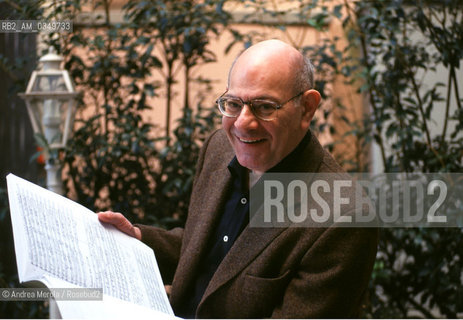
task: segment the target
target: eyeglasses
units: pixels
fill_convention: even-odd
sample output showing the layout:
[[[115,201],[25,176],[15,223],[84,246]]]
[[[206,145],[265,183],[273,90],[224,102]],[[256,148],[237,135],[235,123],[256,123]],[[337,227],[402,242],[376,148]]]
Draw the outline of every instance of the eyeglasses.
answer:
[[[281,109],[284,105],[288,103],[292,100],[302,95],[305,91],[302,91],[285,102],[280,104],[272,101],[261,99],[257,99],[246,101],[244,101],[240,98],[236,97],[224,96],[227,92],[227,91],[219,97],[216,102],[220,111],[224,116],[229,117],[238,117],[240,114],[245,104],[249,106],[253,114],[258,118],[265,121],[270,121],[275,119],[276,115],[275,111]]]

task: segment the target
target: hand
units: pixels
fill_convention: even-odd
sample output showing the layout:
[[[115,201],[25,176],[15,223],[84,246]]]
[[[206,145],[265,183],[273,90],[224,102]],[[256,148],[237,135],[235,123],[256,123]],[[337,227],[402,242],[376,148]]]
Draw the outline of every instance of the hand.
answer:
[[[170,297],[172,289],[172,286],[170,285],[164,285],[165,289],[166,292],[168,297]]]
[[[137,227],[133,226],[130,221],[125,218],[121,213],[109,211],[108,211],[98,213],[98,218],[101,222],[108,223],[114,226],[119,230],[141,241],[141,230]]]

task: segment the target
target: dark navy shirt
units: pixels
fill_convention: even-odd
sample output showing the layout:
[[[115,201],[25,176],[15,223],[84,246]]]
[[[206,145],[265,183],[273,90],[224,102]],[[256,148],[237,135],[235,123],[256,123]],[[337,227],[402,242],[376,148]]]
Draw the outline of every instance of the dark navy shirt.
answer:
[[[236,157],[227,165],[232,177],[232,181],[228,196],[223,208],[223,213],[216,227],[213,235],[209,240],[207,254],[201,262],[196,280],[188,290],[191,299],[177,311],[176,315],[184,318],[195,318],[196,310],[212,277],[216,271],[219,265],[249,221],[249,171],[239,164]],[[297,147],[286,157],[281,162],[267,172],[287,172],[291,170],[293,164],[310,140],[310,130]]]

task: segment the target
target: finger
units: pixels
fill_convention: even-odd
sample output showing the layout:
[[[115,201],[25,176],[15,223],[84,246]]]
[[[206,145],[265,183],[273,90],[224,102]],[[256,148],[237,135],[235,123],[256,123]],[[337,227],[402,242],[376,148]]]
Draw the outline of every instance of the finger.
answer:
[[[112,223],[116,218],[117,220],[119,215],[120,215],[124,216],[121,213],[109,211],[104,211],[102,212],[98,212],[97,214],[100,221],[108,223]]]
[[[166,292],[169,297],[170,297],[172,289],[172,286],[170,285],[164,285],[165,289]]]
[[[114,225],[116,228],[125,233],[140,240],[141,240],[141,234],[140,230],[132,225],[121,213],[109,211],[99,212],[98,217],[101,222],[108,223]]]

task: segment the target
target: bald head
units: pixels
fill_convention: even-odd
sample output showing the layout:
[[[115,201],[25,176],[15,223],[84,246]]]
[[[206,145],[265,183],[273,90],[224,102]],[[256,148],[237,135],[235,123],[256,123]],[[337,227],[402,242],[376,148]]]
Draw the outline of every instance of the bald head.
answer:
[[[309,129],[311,120],[320,101],[320,94],[315,90],[311,89],[311,77],[303,75],[312,70],[306,67],[306,61],[300,52],[280,40],[269,40],[258,43],[244,51],[235,61],[230,72],[227,91],[221,96],[222,101],[230,101],[229,109],[238,109],[238,113],[232,115],[223,112],[222,123],[224,129],[235,152],[238,162],[244,167],[257,173],[262,173],[275,166],[295,148],[306,134]],[[262,112],[271,112],[271,117],[262,118]]]
[[[230,70],[228,82],[229,87],[231,85],[230,80],[235,72],[243,72],[243,70],[250,73],[270,69],[279,74],[280,83],[275,85],[286,86],[288,90],[296,92],[307,90],[313,88],[313,67],[309,59],[305,58],[300,52],[293,47],[282,41],[273,39],[260,42],[250,47],[239,55],[233,64]]]

